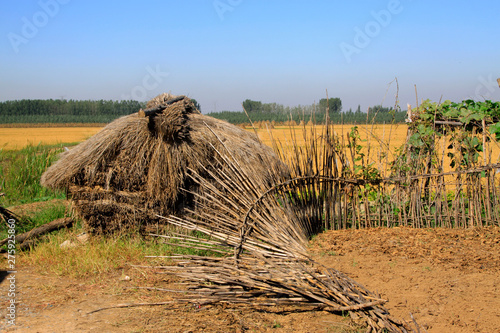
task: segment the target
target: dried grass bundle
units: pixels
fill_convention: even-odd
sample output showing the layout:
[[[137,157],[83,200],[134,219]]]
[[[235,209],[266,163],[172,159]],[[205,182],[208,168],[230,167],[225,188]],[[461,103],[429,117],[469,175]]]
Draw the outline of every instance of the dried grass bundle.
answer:
[[[255,135],[230,124],[201,114],[188,97],[163,94],[148,102],[148,109],[113,121],[94,136],[69,151],[62,154],[59,160],[43,174],[41,181],[44,186],[55,188],[64,188],[68,190],[77,212],[85,221],[90,230],[96,232],[105,232],[140,226],[158,222],[156,215],[182,214],[184,208],[193,206],[192,194],[180,191],[181,188],[189,189],[195,194],[198,190],[188,176],[190,170],[201,171],[201,167],[209,162],[212,169],[221,167],[211,146],[220,146],[223,141],[230,152],[252,176],[255,182],[265,184],[274,183],[277,174],[288,174],[287,168],[274,154],[272,150],[259,142]],[[203,176],[207,175],[207,171],[203,171]]]

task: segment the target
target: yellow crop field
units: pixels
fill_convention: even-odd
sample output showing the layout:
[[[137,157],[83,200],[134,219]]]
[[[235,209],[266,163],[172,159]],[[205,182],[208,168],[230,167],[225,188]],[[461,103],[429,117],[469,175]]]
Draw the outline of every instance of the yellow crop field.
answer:
[[[402,147],[405,143],[407,138],[408,126],[404,124],[385,125],[381,124],[372,125],[357,125],[360,141],[357,143],[363,147],[361,151],[367,159],[368,163],[373,163],[376,168],[382,171],[387,175],[389,163],[393,161],[396,155],[396,149]],[[271,136],[282,144],[286,150],[286,146],[292,146],[293,140],[300,146],[304,146],[304,126],[299,126],[291,127],[283,126],[269,130],[260,128],[256,130],[259,137],[263,143],[272,146],[272,141]],[[500,163],[500,144],[492,138],[491,142],[487,142],[484,151],[478,157],[480,165],[492,163]],[[450,142],[449,138],[443,137],[436,142],[437,157],[442,160],[444,172],[455,170],[450,166],[451,160],[448,155]],[[354,125],[333,125],[333,130],[340,139],[345,148],[348,143],[347,137]],[[320,126],[316,126],[314,133],[319,136],[324,134],[324,127]],[[311,135],[311,127],[306,125],[305,130],[309,138]],[[352,163],[352,159],[348,151],[346,151],[348,160]],[[247,130],[255,130],[248,127]]]
[[[376,125],[357,125],[358,132],[360,141],[356,142],[363,147],[361,151],[368,159],[369,163],[375,163],[375,167],[381,170],[387,170],[389,161],[393,161],[395,151],[405,143],[407,135],[408,128],[406,124],[385,125],[382,124]],[[255,129],[261,141],[268,146],[272,146],[273,139],[279,142],[285,152],[288,152],[288,148],[293,147],[294,144],[300,147],[305,147],[305,137],[309,140],[313,135],[317,137],[325,135],[325,126],[278,126],[270,130],[262,128]],[[340,143],[346,150],[348,161],[352,164],[352,157],[347,147],[348,143],[348,136],[352,129],[355,125],[347,124],[342,125],[333,125],[330,128],[339,139]],[[254,131],[254,128],[245,128],[250,131]],[[387,156],[387,158],[381,158],[381,156]]]
[[[0,128],[0,148],[7,149],[21,149],[29,144],[46,144],[69,143],[81,142],[98,132],[103,127],[34,127],[32,128]],[[360,125],[358,127],[360,136],[364,140],[363,144],[370,143],[373,147],[380,146],[379,141],[389,145],[391,150],[402,145],[406,138],[407,126],[403,124],[398,125],[376,125],[372,126]],[[286,126],[281,126],[270,130],[264,129],[257,129],[257,133],[261,141],[265,144],[271,146],[271,136],[282,143],[291,142],[292,136],[295,136],[295,140],[300,144],[303,143],[303,126],[290,127]],[[345,139],[350,130],[353,125],[336,125],[332,127],[336,133]],[[317,135],[321,135],[323,130],[322,126],[316,126]],[[307,125],[306,130],[310,134],[311,127]],[[247,127],[247,130],[253,132],[253,129]]]
[[[380,147],[382,142],[382,147],[388,146],[391,151],[405,143],[407,132],[407,124],[385,125],[381,124],[379,125],[357,125],[360,138],[364,141],[360,142],[364,146],[369,144],[373,147]],[[271,136],[276,140],[286,145],[292,141],[292,137],[301,146],[304,142],[304,126],[296,126],[292,127],[286,126],[278,126],[273,129],[257,129],[257,133],[261,141],[265,144],[271,146],[272,142]],[[344,139],[346,143],[348,134],[355,125],[333,125],[332,127],[335,134]],[[324,126],[315,126],[314,132],[318,136],[324,134]],[[309,137],[313,126],[305,126],[306,136]],[[247,130],[253,131],[253,128],[247,128]]]
[[[39,128],[33,127],[31,128],[0,128],[0,149],[14,150],[22,148],[30,144],[36,145],[41,144],[74,143],[83,141],[98,132],[102,128],[98,127],[43,127]]]
[[[98,132],[103,127],[35,127],[31,128],[0,128],[0,149],[21,149],[29,144],[42,144],[75,143],[83,141]],[[377,168],[385,169],[387,167],[380,164],[380,153],[388,153],[388,161],[392,160],[396,149],[404,144],[407,136],[407,124],[401,124],[387,125],[377,124],[375,125],[358,125],[358,130],[363,148],[362,152],[367,156],[369,147],[370,162],[377,162]],[[299,146],[304,145],[304,126],[278,126],[272,129],[258,128],[256,131],[260,139],[265,145],[273,146],[271,137],[278,141],[284,146],[291,145],[292,137]],[[347,145],[347,136],[354,125],[333,125],[333,131],[344,140],[344,145]],[[500,159],[500,147],[496,141],[488,144],[487,151],[491,150],[491,163],[497,163]],[[317,137],[324,134],[324,126],[316,126],[315,131]],[[305,130],[309,138],[311,134],[312,126],[306,126]],[[438,142],[438,149],[442,152],[446,142]],[[449,165],[448,157],[444,156],[445,166]],[[247,126],[246,130],[253,132],[253,128]]]

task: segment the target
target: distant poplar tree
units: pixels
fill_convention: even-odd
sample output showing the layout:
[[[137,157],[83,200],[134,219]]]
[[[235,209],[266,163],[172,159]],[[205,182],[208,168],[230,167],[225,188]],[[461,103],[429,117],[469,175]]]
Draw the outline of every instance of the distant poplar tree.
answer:
[[[319,104],[320,112],[325,112],[327,108],[329,109],[330,113],[340,113],[342,110],[342,103],[340,98],[329,98],[328,100],[324,98],[319,100]]]
[[[201,107],[199,103],[194,99],[191,99],[191,100],[196,108],[201,112]]]
[[[254,112],[262,112],[263,110],[263,106],[261,101],[255,101],[248,99],[246,99],[242,104],[244,109],[249,113]]]

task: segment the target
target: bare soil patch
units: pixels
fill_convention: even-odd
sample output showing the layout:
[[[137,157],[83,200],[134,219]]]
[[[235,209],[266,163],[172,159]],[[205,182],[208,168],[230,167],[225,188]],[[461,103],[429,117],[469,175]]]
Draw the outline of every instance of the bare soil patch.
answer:
[[[317,236],[310,244],[310,252],[321,264],[338,269],[389,300],[386,306],[394,316],[410,321],[410,311],[420,325],[430,332],[500,332],[500,275],[500,227],[460,230],[440,229],[427,230],[404,228],[332,231]],[[137,288],[151,286],[165,288],[179,288],[174,277],[158,273],[151,269],[126,267],[103,276],[74,279],[62,276],[50,276],[37,271],[32,267],[19,265],[16,277],[17,323],[15,327],[5,328],[8,283],[4,278],[0,285],[0,326],[7,332],[241,332],[360,332],[346,317],[321,311],[301,312],[291,308],[254,309],[250,308],[237,308],[221,305],[198,308],[192,305],[145,306],[104,310],[89,314],[96,309],[127,303],[153,303],[169,301],[172,295],[167,292]]]
[[[378,292],[390,301],[386,306],[395,317],[408,318],[410,311],[418,322],[430,332],[500,332],[500,260],[500,227],[468,229],[417,229],[405,228],[331,231],[320,235],[311,242],[311,251],[324,265],[338,269],[363,284],[370,290]]]

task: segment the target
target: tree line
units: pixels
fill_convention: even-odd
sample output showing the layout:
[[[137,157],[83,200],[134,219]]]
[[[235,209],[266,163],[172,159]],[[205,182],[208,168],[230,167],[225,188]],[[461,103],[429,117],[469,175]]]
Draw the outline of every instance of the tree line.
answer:
[[[355,112],[351,109],[342,113],[342,103],[340,98],[325,98],[311,105],[301,105],[290,107],[275,103],[264,103],[247,99],[242,104],[244,111],[240,112],[228,111],[217,112],[207,114],[213,117],[227,121],[233,124],[268,121],[278,123],[285,123],[292,121],[299,123],[303,120],[306,124],[310,121],[318,124],[325,123],[328,114],[328,120],[334,123],[349,123],[353,124],[372,123],[403,123],[407,117],[406,112],[398,109],[384,107],[377,105],[369,108],[367,112],[362,112],[360,105]]]
[[[316,103],[310,105],[286,106],[276,103],[264,103],[247,99],[242,104],[246,112],[225,111],[207,114],[215,118],[222,119],[234,124],[250,123],[249,117],[253,122],[268,121],[278,123],[285,123],[292,120],[298,123],[302,121],[308,122],[323,123],[328,113],[329,120],[335,123],[357,123],[374,122],[378,123],[403,122],[406,117],[406,112],[378,106],[371,107],[368,112],[361,112],[360,106],[356,111],[349,110],[342,113],[342,103],[340,98],[325,98]],[[25,99],[0,102],[0,123],[108,123],[119,117],[133,113],[145,107],[146,103],[131,100],[125,101],[97,100],[66,100],[62,99],[36,100]],[[201,109],[200,103],[193,99],[197,108]]]
[[[245,112],[224,111],[220,112],[207,114],[218,119],[224,120],[234,124],[243,124],[245,123],[267,121],[278,123],[286,123],[291,120],[297,123],[303,121],[307,123],[310,121],[317,124],[321,124],[325,123],[326,117],[326,112],[308,115],[300,114],[277,114],[258,112],[245,114]],[[363,112],[354,112],[351,110],[344,112],[334,114],[330,114],[328,118],[330,122],[337,124],[353,124],[376,123],[380,124],[387,123],[404,123],[407,116],[406,111],[377,112],[371,108],[369,113]]]
[[[35,99],[33,100],[27,99],[17,100],[0,102],[0,123],[107,123],[119,117],[136,112],[140,109],[145,107],[145,103],[131,100],[125,101],[97,100],[98,101],[86,100],[73,100],[53,99],[45,100]]]
[[[263,103],[260,101],[254,101],[247,98],[242,104],[244,110],[248,113],[261,113],[284,114],[288,115],[291,114],[308,114],[308,115],[319,112],[324,112],[328,109],[332,114],[340,113],[342,109],[342,103],[340,98],[330,98],[328,99],[324,98],[320,99],[318,104],[306,105],[303,106],[301,105],[291,107],[276,103]]]

